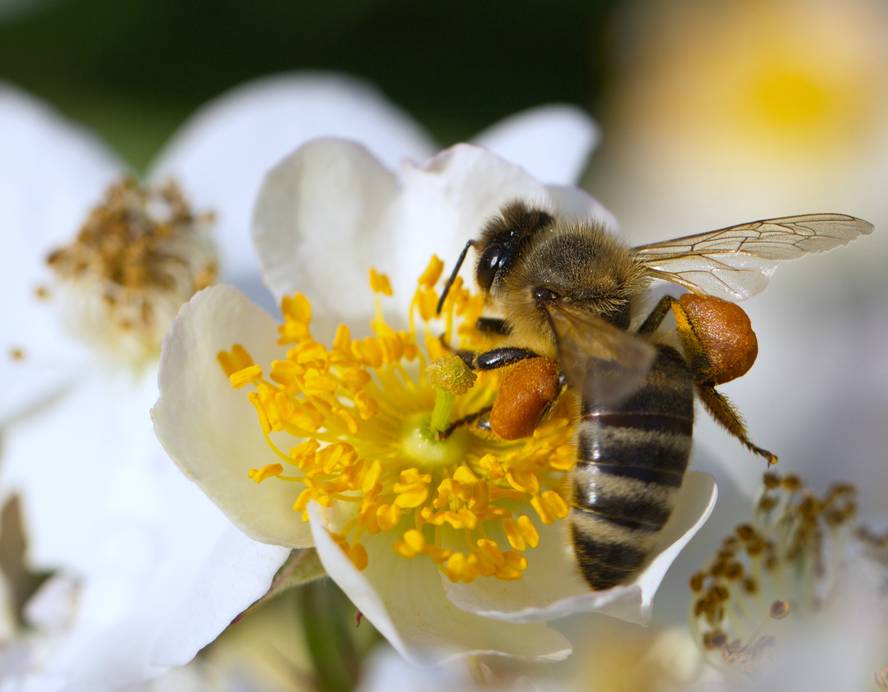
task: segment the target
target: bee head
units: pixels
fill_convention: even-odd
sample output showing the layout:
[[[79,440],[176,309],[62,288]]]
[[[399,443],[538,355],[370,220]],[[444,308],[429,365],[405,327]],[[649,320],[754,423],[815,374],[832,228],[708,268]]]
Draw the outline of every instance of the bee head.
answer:
[[[479,244],[480,255],[476,267],[476,281],[483,291],[490,292],[520,259],[531,240],[538,232],[551,224],[554,220],[552,216],[543,210],[528,207],[524,202],[514,201],[503,207],[499,215],[490,220],[482,232]]]
[[[629,325],[633,300],[641,294],[647,283],[642,268],[634,262],[628,249],[603,228],[586,224],[559,224],[554,225],[526,249],[524,254],[494,290],[493,295],[515,321],[525,320],[524,330],[549,330],[545,312],[554,309],[579,313],[591,313],[623,328]]]

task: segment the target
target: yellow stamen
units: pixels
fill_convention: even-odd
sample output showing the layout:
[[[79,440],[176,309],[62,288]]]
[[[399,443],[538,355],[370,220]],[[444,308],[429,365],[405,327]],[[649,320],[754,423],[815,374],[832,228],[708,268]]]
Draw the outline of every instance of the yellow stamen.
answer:
[[[294,484],[293,507],[296,519],[307,520],[309,502],[340,509],[347,518],[340,532],[331,536],[358,570],[375,557],[368,555],[361,537],[394,531],[393,551],[405,559],[429,559],[453,581],[468,582],[483,576],[509,580],[521,578],[528,563],[522,552],[533,549],[541,542],[536,522],[551,523],[566,517],[568,506],[564,498],[566,474],[574,464],[573,425],[577,407],[574,397],[565,395],[531,437],[507,442],[471,425],[462,425],[439,437],[430,434],[491,405],[496,395],[500,374],[490,371],[477,376],[441,344],[435,313],[436,285],[444,270],[441,261],[433,257],[419,281],[410,312],[424,327],[401,332],[386,322],[378,305],[370,336],[354,340],[348,327],[340,324],[330,348],[311,337],[311,305],[302,294],[283,299],[279,342],[287,347],[280,359],[260,366],[240,344],[218,354],[219,363],[233,386],[252,385],[249,396],[266,439],[281,462],[248,472],[257,483],[270,478]],[[445,300],[443,317],[457,348],[479,350],[487,347],[486,337],[473,327],[483,308],[483,296],[472,295],[458,282]],[[391,294],[389,278],[371,269],[370,289],[385,296]],[[282,450],[277,445],[289,435],[296,440]]]
[[[283,465],[275,463],[273,464],[269,464],[259,469],[250,469],[247,476],[257,483],[260,483],[268,478],[279,476],[283,473]]]
[[[393,292],[389,277],[385,274],[377,272],[374,268],[369,269],[369,279],[371,290],[375,293],[381,294],[387,296],[392,296]]]
[[[441,259],[433,254],[424,272],[419,276],[418,283],[423,287],[429,289],[433,289],[440,277],[442,273],[444,265]]]

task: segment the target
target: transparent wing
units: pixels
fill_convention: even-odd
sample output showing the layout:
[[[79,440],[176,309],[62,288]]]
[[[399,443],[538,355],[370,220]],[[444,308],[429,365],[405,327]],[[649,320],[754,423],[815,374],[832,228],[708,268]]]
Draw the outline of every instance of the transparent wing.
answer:
[[[629,395],[642,385],[656,355],[656,349],[648,342],[634,334],[618,328],[586,311],[571,309],[567,306],[548,306],[547,313],[556,338],[559,364],[570,386],[587,401],[600,404],[617,402]]]
[[[859,236],[871,233],[874,227],[867,221],[847,215],[827,213],[792,216],[763,220],[729,227],[709,232],[636,247],[632,250],[636,259],[647,267],[651,276],[681,285],[691,290],[734,301],[740,301],[763,290],[779,264],[811,253],[823,252],[845,244]]]

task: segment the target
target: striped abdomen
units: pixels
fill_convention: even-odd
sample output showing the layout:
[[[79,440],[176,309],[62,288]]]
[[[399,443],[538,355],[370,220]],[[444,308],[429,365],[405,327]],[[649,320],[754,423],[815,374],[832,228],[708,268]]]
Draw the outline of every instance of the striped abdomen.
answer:
[[[671,513],[676,492],[681,485],[691,450],[693,415],[693,379],[683,358],[671,347],[659,346],[657,357],[642,386],[625,400],[613,405],[598,405],[589,401],[583,401],[583,415],[578,428],[578,458],[573,481],[573,499],[570,520],[574,548],[584,576],[593,589],[606,589],[631,579],[644,565]]]

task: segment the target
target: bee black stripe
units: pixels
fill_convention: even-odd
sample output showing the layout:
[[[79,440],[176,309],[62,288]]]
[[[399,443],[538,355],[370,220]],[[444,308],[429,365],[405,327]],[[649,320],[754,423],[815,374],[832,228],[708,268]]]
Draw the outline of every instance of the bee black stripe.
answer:
[[[582,507],[574,506],[573,509],[601,521],[630,530],[651,533],[659,531],[663,525],[653,524],[624,516],[600,514],[596,510]]]
[[[665,524],[670,514],[670,508],[664,504],[633,497],[622,496],[614,494],[590,493],[580,487],[575,487],[573,507],[579,511],[585,512],[596,517],[617,523],[623,520],[642,525],[648,530],[658,530]]]
[[[638,437],[631,428],[612,430],[598,430],[584,426],[578,437],[578,464],[583,465],[591,464],[598,465],[629,466],[647,467],[673,473],[683,473],[686,468],[690,447],[690,436],[680,436],[676,438],[657,436]]]
[[[679,488],[682,482],[683,473],[656,469],[651,467],[620,464],[611,464],[595,463],[588,466],[597,472],[605,475],[629,478],[649,483],[654,483]]]
[[[604,590],[612,588],[624,583],[633,573],[615,569],[611,567],[594,563],[582,564],[582,569],[583,575],[590,587],[595,590]]]
[[[603,425],[631,428],[638,430],[655,431],[685,435],[692,435],[693,421],[689,418],[675,415],[642,411],[618,412],[591,410],[584,412],[584,420],[597,422]]]
[[[614,569],[626,572],[631,572],[638,568],[646,560],[646,553],[636,547],[622,543],[611,543],[598,540],[591,536],[574,530],[573,535],[575,548],[583,561],[590,561],[600,565],[605,565]]]

